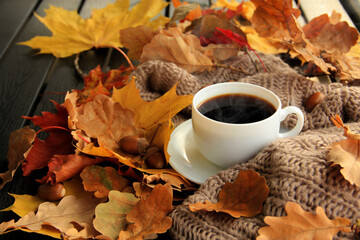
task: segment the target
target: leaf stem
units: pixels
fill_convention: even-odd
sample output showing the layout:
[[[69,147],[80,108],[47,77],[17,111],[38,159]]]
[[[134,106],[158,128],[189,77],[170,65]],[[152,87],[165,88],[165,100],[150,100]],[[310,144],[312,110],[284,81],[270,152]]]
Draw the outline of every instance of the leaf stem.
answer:
[[[79,58],[80,54],[78,53],[75,58],[74,61],[75,68],[77,72],[80,76],[84,78],[85,76],[84,72],[82,71],[79,65]]]
[[[125,58],[129,64],[129,65],[133,71],[134,69],[135,71],[135,68],[132,63],[130,59],[128,57],[125,52],[122,51],[119,47],[108,45],[102,45],[99,47],[108,47],[113,48],[120,52]]]

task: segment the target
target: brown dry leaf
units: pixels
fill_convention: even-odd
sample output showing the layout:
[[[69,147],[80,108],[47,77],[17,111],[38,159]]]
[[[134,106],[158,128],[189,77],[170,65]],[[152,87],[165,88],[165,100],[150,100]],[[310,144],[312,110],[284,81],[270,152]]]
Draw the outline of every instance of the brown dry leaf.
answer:
[[[89,238],[97,235],[97,233],[93,226],[93,218],[95,211],[95,207],[102,201],[98,199],[84,198],[79,199],[74,196],[66,196],[57,205],[53,203],[47,202],[40,204],[36,213],[32,212],[21,218],[16,222],[12,220],[8,222],[4,222],[0,224],[0,233],[3,233],[12,229],[28,230],[36,232],[41,230],[44,225],[49,225],[55,228],[69,236],[74,237],[78,237]]]
[[[160,60],[168,62],[172,62],[186,70],[191,73],[198,71],[202,71],[206,69],[211,68],[213,64],[210,58],[203,53],[203,49],[201,46],[200,41],[196,36],[189,34],[184,34],[180,29],[176,28],[170,28],[167,30],[161,30],[160,33],[155,36],[149,44],[145,45],[143,52],[140,59],[140,62],[145,62],[151,60]]]
[[[275,1],[259,0],[251,0],[251,2],[255,4],[256,8],[251,21],[254,29],[258,32],[259,36],[279,39],[283,39],[287,41],[291,39],[288,28],[288,20],[294,17],[297,18],[301,15],[301,11],[298,9],[294,9],[292,5],[292,0],[279,0]]]
[[[95,197],[100,198],[107,197],[111,190],[115,190],[122,191],[126,187],[130,185],[130,181],[126,179],[119,175],[119,174],[114,168],[110,167],[104,167],[93,165],[87,167],[82,171],[80,175],[83,181],[84,189],[91,192],[94,191]]]
[[[347,232],[351,232],[351,220],[344,218],[338,217],[332,220],[327,217],[324,210],[320,207],[316,207],[316,213],[307,212],[302,209],[300,205],[292,202],[286,202],[285,209],[288,216],[278,217],[265,216],[264,222],[270,226],[263,227],[258,230],[259,236],[255,239],[260,240],[269,240],[290,239],[294,240],[313,239],[331,240],[340,231]]]
[[[95,211],[94,227],[102,234],[108,237],[113,240],[117,239],[120,231],[125,230],[127,225],[126,216],[131,210],[134,206],[140,199],[134,196],[134,194],[128,193],[123,193],[115,190],[111,190],[109,194],[109,202],[99,204],[96,208]]]
[[[313,19],[302,28],[305,34],[305,37],[313,44],[323,50],[335,55],[341,55],[348,52],[357,42],[359,34],[355,27],[350,27],[346,21],[339,22],[341,15],[333,11],[332,15],[324,14],[317,17]]]
[[[139,200],[129,213],[127,214],[126,219],[130,224],[126,231],[121,231],[119,235],[119,240],[127,239],[129,240],[144,239],[146,236],[165,232],[171,227],[172,223],[172,219],[167,216],[171,211],[172,207],[173,193],[170,184],[160,185],[156,185],[147,198]]]
[[[269,193],[269,189],[267,185],[264,177],[262,177],[256,172],[252,170],[245,171],[240,171],[234,182],[232,183],[226,182],[219,194],[218,201],[217,203],[213,203],[207,200],[204,203],[200,202],[188,205],[191,211],[196,211],[203,210],[210,211],[223,212],[227,213],[236,218],[238,218],[242,216],[247,217],[253,217],[262,211],[263,207],[263,203],[266,199]]]
[[[192,184],[187,180],[179,176],[171,174],[166,173],[162,173],[160,174],[156,174],[150,175],[144,174],[143,178],[143,182],[147,185],[151,187],[153,187],[160,182],[169,183],[173,188],[175,190],[181,191],[182,189],[186,189],[193,188]]]
[[[146,185],[139,182],[135,182],[134,181],[133,186],[135,193],[135,195],[140,198],[145,199],[150,195],[151,191],[153,188],[150,187]]]
[[[356,134],[350,131],[349,127],[344,124],[340,117],[341,116],[336,115],[331,117],[331,118],[335,125],[339,128],[343,128],[346,139],[332,144],[329,146],[331,150],[328,154],[327,159],[329,162],[333,162],[332,166],[336,165],[340,165],[341,169],[340,171],[344,178],[352,184],[354,184],[360,188],[360,148],[359,150],[360,142],[360,134]]]
[[[26,127],[14,131],[10,134],[9,141],[8,152],[6,157],[8,161],[8,171],[4,172],[5,173],[0,173],[0,177],[2,180],[0,187],[1,190],[7,182],[11,181],[17,169],[23,161],[25,159],[24,155],[29,149],[34,140],[36,135],[35,131],[26,126]]]
[[[135,60],[139,60],[141,55],[143,51],[144,46],[149,43],[150,43],[154,36],[158,34],[159,32],[160,31],[156,31],[151,28],[144,25],[143,25],[135,27],[129,28],[128,28],[121,30],[120,41],[129,51],[127,54],[129,58]]]
[[[94,100],[83,105],[81,107],[80,113],[77,119],[76,127],[84,131],[86,135],[92,138],[97,138],[99,145],[113,152],[121,153],[118,143],[120,139],[126,136],[141,136],[144,134],[143,130],[136,127],[134,120],[134,112],[121,106],[119,103],[114,101],[109,97],[102,95],[97,95]]]

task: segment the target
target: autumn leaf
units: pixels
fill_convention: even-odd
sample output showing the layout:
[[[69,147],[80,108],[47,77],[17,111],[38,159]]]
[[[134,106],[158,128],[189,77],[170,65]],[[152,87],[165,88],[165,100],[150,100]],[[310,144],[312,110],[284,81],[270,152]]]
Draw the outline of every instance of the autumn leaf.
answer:
[[[49,169],[47,175],[38,181],[42,183],[46,182],[50,182],[53,184],[65,181],[76,175],[82,171],[85,167],[97,164],[111,159],[102,158],[96,157],[98,158],[91,158],[84,155],[68,154],[70,155],[57,155],[53,157],[49,160],[48,167]]]
[[[113,69],[105,73],[101,69],[100,65],[90,71],[88,75],[83,78],[84,82],[84,88],[81,90],[73,90],[79,93],[78,96],[77,105],[93,100],[96,95],[101,94],[106,95],[110,95],[113,87],[119,88],[125,85],[129,76],[131,69],[130,67],[121,66],[117,69]]]
[[[355,184],[356,186],[360,186],[360,158],[359,154],[360,138],[360,134],[352,133],[348,126],[344,125],[344,124],[339,115],[330,117],[335,125],[339,128],[343,128],[346,139],[334,143],[329,146],[331,150],[328,154],[327,159],[328,161],[333,163],[332,166],[336,165],[340,165],[341,169],[340,171],[344,178],[352,184]]]
[[[117,239],[119,235],[120,231],[125,230],[127,225],[126,216],[134,206],[140,199],[134,196],[134,194],[128,193],[123,193],[115,190],[109,191],[109,201],[105,203],[101,203],[96,207],[95,212],[94,226],[97,231],[113,240]]]
[[[25,158],[24,155],[28,150],[31,146],[31,144],[34,140],[36,135],[34,131],[27,126],[20,129],[14,131],[10,134],[9,141],[8,152],[6,157],[8,161],[8,169],[5,173],[0,173],[0,177],[2,180],[0,187],[1,190],[5,185],[6,183],[12,180],[16,170],[21,164]]]
[[[330,53],[337,55],[341,55],[348,52],[357,42],[359,34],[356,28],[352,27],[345,21],[339,22],[341,15],[333,11],[332,15],[324,14],[312,19],[312,20],[305,25],[302,29],[304,32],[307,39],[316,46]]]
[[[95,207],[99,204],[100,200],[88,198],[79,199],[74,196],[66,196],[60,201],[58,205],[48,202],[41,203],[38,207],[37,213],[31,212],[21,218],[16,222],[12,220],[8,222],[4,222],[0,224],[0,234],[13,229],[28,230],[36,232],[41,230],[44,225],[49,225],[57,229],[68,236],[88,238],[97,235],[95,230],[92,225],[93,218]]]
[[[223,212],[227,213],[236,218],[238,218],[242,216],[247,217],[253,217],[262,211],[263,207],[263,203],[266,199],[269,193],[269,189],[266,184],[266,180],[253,170],[248,170],[246,171],[240,171],[238,175],[233,183],[227,182],[223,187],[219,194],[218,201],[217,203],[213,203],[208,200],[207,199],[204,203],[200,202],[188,205],[191,211],[198,211],[202,210],[209,211]]]
[[[172,0],[172,3],[175,8],[173,15],[170,21],[170,22],[174,22],[180,20],[185,20],[192,21],[202,16],[202,11],[200,5],[195,3],[189,4],[187,1],[181,2],[178,0]]]
[[[145,25],[155,29],[160,26],[162,26],[170,20],[162,16],[151,22],[151,20],[159,14],[168,3],[161,0],[142,0],[130,10],[129,0],[117,0],[114,4],[108,4],[105,8],[99,9],[93,9],[90,19],[82,19],[76,11],[69,11],[59,7],[50,6],[46,11],[46,17],[41,17],[35,13],[35,16],[52,32],[52,36],[37,36],[28,41],[20,43],[35,49],[40,49],[40,53],[50,53],[57,57],[64,58],[90,49],[94,47],[122,47],[120,40],[120,30],[129,27],[135,27],[141,25]]]
[[[125,231],[121,231],[119,235],[119,240],[128,239],[143,239],[150,234],[163,233],[167,231],[171,227],[172,223],[172,219],[167,216],[171,211],[172,207],[173,193],[170,184],[160,185],[156,185],[147,198],[139,200],[127,215],[126,219],[130,224]]]
[[[176,28],[170,28],[167,30],[161,30],[160,33],[153,37],[151,42],[144,46],[143,52],[140,58],[140,62],[145,62],[151,60],[160,60],[168,62],[172,62],[191,73],[198,71],[202,71],[209,68],[213,66],[211,59],[207,56],[204,53],[199,40],[196,36],[189,34],[184,34],[180,29]]]
[[[126,136],[140,136],[144,134],[142,129],[136,127],[134,120],[135,115],[133,111],[124,107],[120,104],[112,100],[112,98],[102,95],[98,95],[90,102],[88,102],[81,106],[78,111],[79,115],[77,117],[76,128],[83,130],[89,138],[96,138],[100,146],[114,152],[121,153],[119,144],[120,139]]]
[[[143,181],[147,186],[153,187],[162,182],[170,184],[174,190],[176,190],[180,191],[184,189],[190,189],[190,188],[194,189],[194,186],[187,180],[179,176],[178,176],[171,174],[166,173],[163,173],[159,174],[154,174],[150,175],[144,174]]]
[[[48,136],[43,140],[37,137],[35,139],[31,148],[27,153],[25,160],[22,165],[23,175],[25,176],[29,176],[33,170],[41,169],[47,166],[50,159],[55,155],[63,155],[70,154],[74,153],[74,148],[71,142],[72,140],[72,136],[67,126],[68,120],[68,116],[66,108],[62,105],[60,105],[53,101],[57,109],[57,113],[43,112],[41,116],[27,117],[23,117],[30,120],[36,125],[42,127],[41,131],[44,131],[48,133]]]
[[[135,125],[141,128],[146,129],[153,126],[163,122],[174,116],[184,108],[191,104],[193,96],[191,95],[184,95],[180,96],[176,94],[176,84],[167,92],[156,100],[149,102],[143,100],[140,96],[139,91],[136,87],[135,78],[132,78],[126,86],[120,89],[114,89],[113,92],[112,99],[117,102],[124,108],[132,110],[135,114]]]
[[[152,41],[153,37],[159,33],[159,30],[154,30],[151,28],[147,26],[143,25],[140,26],[123,29],[121,31],[120,40],[124,47],[125,47],[129,50],[127,54],[130,59],[135,60],[139,60],[143,51],[144,46]]]
[[[87,191],[95,191],[94,196],[100,198],[107,197],[111,190],[115,190],[122,191],[126,187],[130,185],[129,181],[121,176],[119,174],[114,168],[110,167],[104,167],[94,165],[84,168],[80,175],[83,181],[84,189]]]
[[[259,236],[255,239],[260,240],[269,240],[290,239],[294,240],[313,239],[331,240],[339,231],[347,232],[351,232],[351,220],[346,218],[338,217],[332,220],[327,217],[324,210],[320,207],[316,208],[315,213],[307,212],[302,209],[300,205],[292,202],[287,202],[285,205],[285,211],[287,212],[287,216],[279,217],[275,217],[265,216],[264,222],[270,226],[263,227],[258,230]]]

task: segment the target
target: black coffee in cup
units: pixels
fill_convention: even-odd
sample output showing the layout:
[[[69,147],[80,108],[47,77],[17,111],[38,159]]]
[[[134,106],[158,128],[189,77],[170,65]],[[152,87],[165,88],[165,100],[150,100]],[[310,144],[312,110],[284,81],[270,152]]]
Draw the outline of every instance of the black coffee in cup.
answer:
[[[275,113],[276,109],[270,102],[257,96],[250,95],[244,94],[226,94],[222,95],[216,96],[205,101],[198,106],[199,112],[210,119],[226,123],[242,124],[255,122],[263,120],[269,117]]]

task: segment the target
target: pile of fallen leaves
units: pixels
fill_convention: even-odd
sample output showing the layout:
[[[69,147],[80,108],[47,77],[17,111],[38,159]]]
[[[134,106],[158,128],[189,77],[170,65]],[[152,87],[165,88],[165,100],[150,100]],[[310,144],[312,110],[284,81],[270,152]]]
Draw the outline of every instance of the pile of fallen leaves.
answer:
[[[122,48],[127,48],[129,65],[103,73],[99,65],[84,77],[84,89],[68,91],[63,104],[54,103],[57,109],[57,113],[43,112],[41,116],[28,117],[40,130],[36,132],[28,126],[15,131],[10,136],[8,156],[9,170],[0,175],[3,181],[1,187],[12,180],[15,171],[21,166],[24,176],[32,176],[40,184],[37,196],[11,194],[15,199],[14,204],[5,210],[11,210],[20,216],[20,220],[0,223],[0,232],[5,233],[14,229],[37,232],[59,238],[70,239],[90,238],[105,239],[145,239],[165,232],[172,226],[172,219],[168,215],[174,206],[198,187],[169,167],[169,157],[166,151],[173,125],[171,118],[184,108],[191,104],[192,96],[178,96],[174,87],[155,101],[147,102],[141,99],[134,79],[129,79],[130,72],[136,68],[130,60],[142,62],[156,59],[174,63],[191,73],[222,67],[221,61],[240,54],[248,54],[252,50],[258,57],[252,60],[258,71],[267,71],[256,51],[272,54],[284,53],[301,61],[301,67],[304,74],[325,74],[342,81],[356,81],[360,75],[360,62],[358,54],[358,31],[340,20],[340,15],[335,12],[330,16],[322,15],[312,20],[304,26],[300,26],[297,19],[301,14],[299,9],[293,8],[291,0],[253,0],[239,4],[235,1],[219,1],[209,9],[201,9],[199,5],[172,0],[175,10],[171,19],[158,14],[168,5],[163,0],[143,0],[129,11],[129,0],[119,0],[102,9],[94,9],[90,18],[82,19],[77,12],[51,6],[44,17],[36,16],[52,33],[51,37],[38,36],[22,44],[38,49],[43,53],[50,53],[57,57],[66,57],[95,48],[113,48],[123,53]],[[240,172],[234,182],[225,184],[218,197],[218,202],[195,203],[188,207],[193,211],[215,211],[229,214],[235,218],[255,216],[262,212],[263,204],[270,192],[263,177],[253,171]],[[320,207],[315,214],[303,211],[296,203],[288,203],[285,207],[288,217],[265,217],[265,221],[269,226],[259,229],[259,239],[277,239],[296,235],[298,240],[314,232],[329,240],[339,231],[350,232],[352,224],[349,219],[339,218],[330,221]],[[338,116],[333,116],[336,126],[344,128],[347,139],[333,145],[328,159],[343,167],[342,173],[348,181],[359,186],[360,180],[351,174],[358,158],[354,145],[358,147],[359,135],[351,133]],[[344,162],[341,156],[345,152],[351,161]],[[41,132],[47,132],[45,140],[38,137]],[[243,69],[232,69],[236,71],[247,71]]]

